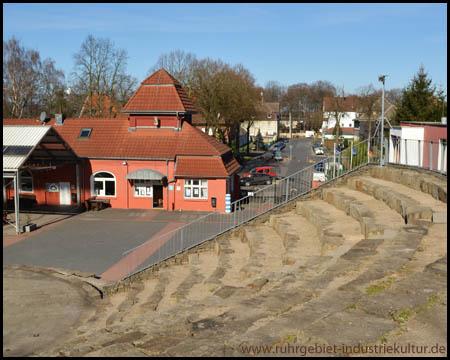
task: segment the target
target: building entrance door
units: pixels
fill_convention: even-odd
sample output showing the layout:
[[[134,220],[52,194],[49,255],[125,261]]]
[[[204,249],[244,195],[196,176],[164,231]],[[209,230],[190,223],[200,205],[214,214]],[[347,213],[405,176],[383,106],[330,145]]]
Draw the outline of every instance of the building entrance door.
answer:
[[[163,208],[163,186],[161,185],[153,185],[153,208]]]
[[[71,205],[71,199],[70,182],[61,182],[59,183],[60,199],[60,205]]]

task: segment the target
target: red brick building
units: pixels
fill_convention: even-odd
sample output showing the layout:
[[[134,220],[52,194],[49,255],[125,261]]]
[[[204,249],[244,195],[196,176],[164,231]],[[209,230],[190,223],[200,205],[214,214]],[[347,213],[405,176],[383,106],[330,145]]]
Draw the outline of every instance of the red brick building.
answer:
[[[237,172],[240,168],[229,147],[191,125],[192,116],[196,109],[178,81],[162,68],[143,81],[138,89],[123,108],[122,113],[128,115],[114,118],[68,118],[61,124],[55,124],[55,118],[46,123],[33,119],[3,119],[3,125],[50,125],[78,157],[78,165],[60,166],[53,170],[37,171],[25,163],[21,168],[22,176],[21,192],[34,195],[38,204],[63,205],[81,205],[89,198],[108,199],[112,208],[133,208],[144,209],[159,208],[169,210],[194,210],[209,211],[225,209],[225,194],[231,194],[232,202],[239,197],[239,180]],[[70,184],[68,188],[72,196],[62,196],[58,192],[62,187],[55,186],[53,191],[48,184],[59,184],[63,182]],[[12,189],[8,189],[8,197],[13,196]]]

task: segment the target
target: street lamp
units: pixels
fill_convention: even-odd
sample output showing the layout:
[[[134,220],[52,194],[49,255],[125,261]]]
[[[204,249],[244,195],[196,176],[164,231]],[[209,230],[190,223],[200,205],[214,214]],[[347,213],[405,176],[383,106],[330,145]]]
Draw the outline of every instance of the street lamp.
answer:
[[[384,165],[383,157],[384,137],[384,101],[385,83],[385,79],[387,75],[382,75],[377,79],[383,84],[382,91],[382,119],[380,132],[381,136],[380,143],[381,150],[380,161],[380,166]]]

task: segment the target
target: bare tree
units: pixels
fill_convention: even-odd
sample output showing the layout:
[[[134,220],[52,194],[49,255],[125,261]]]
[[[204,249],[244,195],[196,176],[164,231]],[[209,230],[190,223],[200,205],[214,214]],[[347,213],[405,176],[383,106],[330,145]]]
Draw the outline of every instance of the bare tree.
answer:
[[[3,97],[4,111],[5,115],[15,118],[22,118],[36,96],[42,66],[39,53],[35,50],[23,48],[17,39],[13,38],[8,41],[3,43]]]
[[[328,108],[324,109],[328,116],[328,122],[332,116],[335,120],[335,125],[333,133],[334,135],[334,147],[333,151],[335,151],[337,144],[339,138],[341,134],[341,127],[340,125],[341,119],[344,115],[345,111],[343,104],[345,98],[336,97],[332,97],[328,103]]]
[[[375,89],[373,85],[369,84],[370,85],[360,87],[356,90],[359,96],[359,102],[358,100],[360,106],[359,111],[363,116],[364,122],[360,123],[363,131],[360,133],[364,138],[365,132],[365,126],[364,124],[366,120],[368,129],[367,136],[369,140],[369,144],[372,136],[372,120],[375,114],[380,111],[380,91]]]
[[[402,98],[404,89],[400,88],[393,88],[395,89],[386,90],[385,92],[385,96],[388,101],[395,105],[399,105]]]
[[[263,89],[264,99],[264,101],[269,102],[280,102],[283,95],[286,90],[278,81],[268,81]]]
[[[3,43],[3,106],[4,116],[16,118],[38,116],[40,112],[45,111],[52,113],[57,111],[58,107],[62,105],[60,95],[63,94],[64,84],[64,72],[55,68],[55,63],[52,59],[48,58],[42,61],[39,52],[32,49],[28,49],[21,45],[19,41],[13,37],[8,41]]]
[[[194,104],[205,119],[207,123],[207,129],[212,128],[218,133],[221,140],[235,146],[234,150],[237,151],[239,147],[239,133],[241,124],[256,115],[256,107],[259,97],[254,83],[255,81],[251,73],[240,64],[233,67],[219,60],[214,60],[207,58],[197,62],[194,70],[192,86]]]
[[[64,89],[65,85],[64,80],[64,74],[62,71],[55,68],[55,62],[49,58],[43,61],[40,83],[40,92],[39,90],[40,99],[39,103],[44,106],[45,110],[51,114],[57,113],[61,112],[64,105]]]
[[[167,54],[160,55],[155,65],[149,69],[148,76],[160,69],[163,68],[167,71],[179,81],[187,92],[190,97],[192,94],[192,86],[194,75],[194,69],[197,62],[196,56],[192,53],[187,53],[182,50],[178,49]]]
[[[95,38],[90,34],[82,44],[79,52],[74,54],[74,60],[73,85],[74,91],[88,99],[88,113],[92,116],[110,116],[112,110],[111,106],[104,106],[110,102],[121,103],[125,103],[133,92],[137,83],[136,79],[125,73],[128,56],[126,51],[122,49],[116,49],[113,43],[109,39]],[[94,102],[94,93],[96,97]]]

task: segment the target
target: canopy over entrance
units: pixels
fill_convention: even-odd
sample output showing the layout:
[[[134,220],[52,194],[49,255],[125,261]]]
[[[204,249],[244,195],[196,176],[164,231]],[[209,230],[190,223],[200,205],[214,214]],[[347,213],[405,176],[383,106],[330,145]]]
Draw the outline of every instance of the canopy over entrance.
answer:
[[[134,171],[126,175],[126,179],[133,180],[148,180],[160,183],[165,177],[165,175],[164,175],[158,171],[150,169],[140,169],[135,171]]]

